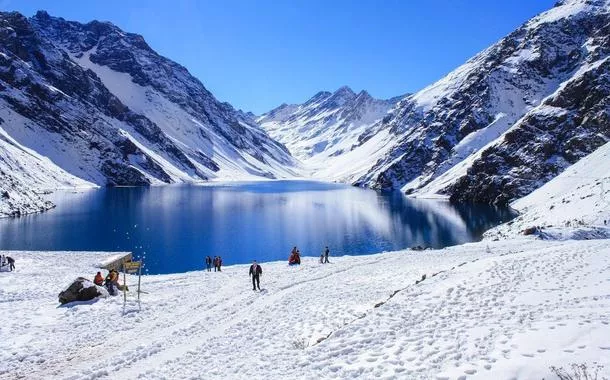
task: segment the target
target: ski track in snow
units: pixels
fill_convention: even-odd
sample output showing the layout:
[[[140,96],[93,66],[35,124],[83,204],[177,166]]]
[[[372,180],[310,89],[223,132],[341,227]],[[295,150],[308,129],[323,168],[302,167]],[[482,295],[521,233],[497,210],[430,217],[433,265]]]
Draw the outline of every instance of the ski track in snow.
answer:
[[[246,264],[227,267],[220,273],[195,272],[144,277],[141,306],[130,293],[124,309],[121,296],[68,307],[57,307],[57,294],[79,275],[94,276],[94,264],[108,254],[12,252],[17,261],[17,272],[0,274],[0,327],[3,335],[12,338],[0,340],[0,379],[98,379],[116,375],[126,379],[199,378],[271,378],[275,379],[354,378],[440,379],[477,378],[550,378],[550,365],[599,361],[610,372],[610,245],[604,240],[554,242],[513,240],[468,244],[436,251],[406,251],[365,256],[332,258],[332,264],[320,265],[315,258],[305,258],[300,268],[289,267],[283,262],[263,263],[262,292],[252,292]],[[136,277],[128,277],[128,284],[135,289]],[[428,278],[415,285],[425,273]]]

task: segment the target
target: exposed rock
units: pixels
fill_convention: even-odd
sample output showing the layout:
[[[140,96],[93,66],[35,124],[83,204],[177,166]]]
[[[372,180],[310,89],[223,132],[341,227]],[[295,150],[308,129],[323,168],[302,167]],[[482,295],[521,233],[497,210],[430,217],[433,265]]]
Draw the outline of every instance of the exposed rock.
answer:
[[[77,301],[86,301],[94,299],[98,297],[107,297],[108,293],[107,290],[100,286],[95,285],[93,282],[82,277],[78,277],[68,288],[60,293],[58,297],[61,304]]]

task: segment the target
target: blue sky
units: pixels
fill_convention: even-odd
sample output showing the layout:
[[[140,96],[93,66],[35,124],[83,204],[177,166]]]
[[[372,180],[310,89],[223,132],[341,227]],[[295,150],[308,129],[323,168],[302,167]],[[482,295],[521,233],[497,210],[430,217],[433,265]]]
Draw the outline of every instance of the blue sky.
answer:
[[[475,54],[507,34],[531,17],[551,7],[555,0],[514,0],[510,1],[466,0],[220,0],[159,1],[113,0],[96,1],[48,0],[0,0],[1,10],[17,10],[30,17],[39,9],[47,10],[52,15],[83,22],[94,19],[110,21],[127,31],[142,34],[153,49],[185,66],[219,99],[230,102],[236,107],[262,113],[282,103],[301,103],[320,90],[332,90],[347,84],[356,91],[365,89],[376,97],[385,98],[416,91],[437,80]]]

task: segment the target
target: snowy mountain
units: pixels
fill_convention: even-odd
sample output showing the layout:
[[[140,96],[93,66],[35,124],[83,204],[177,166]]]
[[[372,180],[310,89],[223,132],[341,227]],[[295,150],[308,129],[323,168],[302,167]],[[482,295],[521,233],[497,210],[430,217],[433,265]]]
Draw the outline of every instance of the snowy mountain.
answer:
[[[31,152],[37,159],[25,160],[10,153],[6,143],[0,144],[1,157],[11,156],[21,169],[9,165],[3,176],[19,177],[22,170],[31,175],[18,179],[27,186],[45,185],[48,189],[86,183],[101,185],[144,185],[219,179],[262,177],[270,178],[292,176],[295,162],[284,146],[274,141],[256,125],[251,115],[237,111],[227,103],[220,102],[195,78],[184,67],[154,52],[139,35],[124,32],[112,24],[95,21],[83,24],[53,17],[42,11],[29,19],[18,13],[0,13],[0,129],[5,142],[10,140],[13,151]]]
[[[305,162],[307,167],[317,166],[321,163],[328,164],[328,161],[349,151],[359,144],[358,139],[383,117],[387,114],[388,110],[397,103],[400,97],[384,100],[375,99],[364,90],[356,94],[351,88],[344,86],[333,92],[319,92],[303,104],[283,104],[257,118],[257,122],[274,138],[286,145],[292,154]]]
[[[527,194],[602,145],[610,139],[610,63],[608,56],[610,49],[610,0],[570,0],[557,3],[555,7],[532,19],[500,41],[477,55],[439,81],[404,99],[368,133],[358,137],[358,146],[345,153],[320,173],[322,177],[342,180],[378,189],[398,189],[417,195],[442,194],[456,200],[485,202],[503,204]]]
[[[514,220],[494,228],[486,233],[486,238],[502,238],[522,235],[525,230],[530,229],[531,235],[537,235],[547,239],[568,238],[582,239],[587,238],[610,238],[610,142],[609,142],[567,169],[541,187],[524,197],[512,203],[511,207],[520,212],[519,216]]]

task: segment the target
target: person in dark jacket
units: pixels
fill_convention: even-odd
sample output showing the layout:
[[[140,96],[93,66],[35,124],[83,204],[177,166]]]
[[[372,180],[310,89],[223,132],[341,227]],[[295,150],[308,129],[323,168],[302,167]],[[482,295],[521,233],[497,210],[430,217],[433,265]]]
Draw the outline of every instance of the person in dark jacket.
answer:
[[[206,263],[206,267],[208,272],[211,272],[212,262],[212,258],[210,256],[206,256],[205,263]]]
[[[9,265],[9,270],[12,271],[15,269],[15,264],[14,266],[15,261],[14,259],[8,256],[6,256],[6,259]]]
[[[262,274],[262,270],[261,266],[257,264],[256,260],[254,260],[252,265],[251,266],[249,271],[249,275],[252,279],[253,290],[255,290],[258,288],[259,292],[260,290],[260,277]]]
[[[324,263],[329,263],[329,250],[328,246],[326,246],[324,252]]]
[[[222,261],[222,259],[219,255],[218,258],[217,265],[218,271],[221,271]]]

